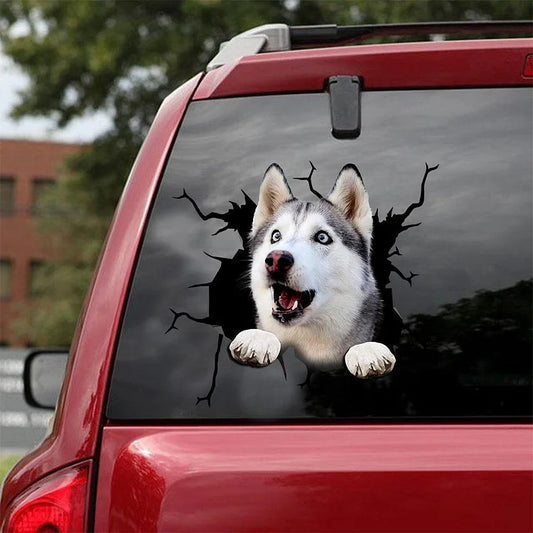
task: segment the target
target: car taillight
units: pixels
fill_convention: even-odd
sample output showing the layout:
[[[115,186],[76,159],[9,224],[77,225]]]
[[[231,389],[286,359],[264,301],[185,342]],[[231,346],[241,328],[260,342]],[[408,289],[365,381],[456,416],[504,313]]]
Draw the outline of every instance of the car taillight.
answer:
[[[41,480],[25,492],[16,498],[8,508],[1,532],[12,533],[27,533],[31,532],[48,533],[56,533],[79,532],[85,530],[87,490],[89,475],[89,463],[84,463],[61,471]]]

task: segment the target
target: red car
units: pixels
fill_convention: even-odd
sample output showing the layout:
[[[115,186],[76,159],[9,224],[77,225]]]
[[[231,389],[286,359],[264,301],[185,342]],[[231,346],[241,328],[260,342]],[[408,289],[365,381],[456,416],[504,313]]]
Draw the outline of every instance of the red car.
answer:
[[[531,531],[533,498],[531,408],[532,121],[533,41],[528,37],[354,45],[355,39],[387,33],[530,32],[530,23],[360,27],[262,27],[231,39],[207,69],[166,97],[138,156],[116,212],[73,342],[51,432],[37,449],[20,461],[5,481],[1,502],[2,531],[404,531]],[[256,310],[248,276],[255,247],[248,241],[264,172],[273,162],[282,167],[293,194],[310,202],[329,193],[340,168],[349,163],[357,165],[369,196],[373,221],[372,270],[382,299],[381,322],[375,337],[397,357],[392,373],[373,379],[359,379],[342,367],[325,371],[307,367],[290,345],[279,359],[259,369],[234,362],[227,347],[239,332],[256,326]],[[34,404],[50,404],[50,371],[59,355],[37,354],[26,364],[27,395]],[[340,261],[328,277],[340,280],[352,274]],[[329,280],[318,279],[317,295]]]

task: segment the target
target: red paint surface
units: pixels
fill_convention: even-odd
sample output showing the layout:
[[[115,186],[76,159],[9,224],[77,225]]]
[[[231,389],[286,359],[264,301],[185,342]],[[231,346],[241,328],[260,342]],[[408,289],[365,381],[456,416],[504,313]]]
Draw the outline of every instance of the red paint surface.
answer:
[[[523,74],[525,78],[533,78],[533,54],[531,54],[527,56],[525,61]]]
[[[381,531],[464,531],[473,532],[532,531],[531,502],[533,497],[532,456],[532,432],[529,426],[392,426],[377,426],[157,427],[105,427],[98,483],[95,530],[100,531]]]
[[[49,472],[69,463],[94,456],[102,417],[109,370],[120,320],[138,248],[154,194],[176,132],[191,96],[201,76],[198,75],[169,96],[162,105],[133,167],[115,215],[107,241],[86,300],[81,321],[72,345],[65,381],[67,385],[62,391],[52,432],[36,450],[29,454],[7,478],[0,505],[0,514],[11,499],[31,483]]]
[[[209,98],[271,93],[323,91],[327,78],[334,75],[357,75],[363,77],[365,90],[408,88],[491,87],[510,85],[530,85],[532,81],[523,77],[524,61],[533,46],[533,39],[514,39],[510,40],[472,41],[455,41],[385,45],[355,46],[263,54],[246,57],[208,73],[202,81],[194,96],[195,100]]]

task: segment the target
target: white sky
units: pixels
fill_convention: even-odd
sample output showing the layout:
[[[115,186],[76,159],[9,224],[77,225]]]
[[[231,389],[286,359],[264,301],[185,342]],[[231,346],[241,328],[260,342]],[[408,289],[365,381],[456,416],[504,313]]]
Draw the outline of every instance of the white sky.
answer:
[[[89,142],[109,127],[110,121],[105,113],[100,113],[88,115],[82,118],[73,120],[67,127],[60,129],[56,127],[53,120],[42,118],[30,117],[15,121],[9,117],[10,110],[14,107],[19,100],[18,92],[24,89],[27,85],[27,78],[19,68],[6,56],[0,51],[0,138],[13,139],[50,140],[68,142]]]

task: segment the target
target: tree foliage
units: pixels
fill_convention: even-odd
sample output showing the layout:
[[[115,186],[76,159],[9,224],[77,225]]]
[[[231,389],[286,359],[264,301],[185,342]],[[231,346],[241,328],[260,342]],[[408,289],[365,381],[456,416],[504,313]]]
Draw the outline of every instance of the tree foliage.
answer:
[[[0,4],[0,37],[4,51],[29,76],[30,84],[11,114],[15,117],[42,116],[54,118],[59,128],[88,112],[104,110],[112,118],[113,126],[82,153],[71,158],[68,163],[69,180],[62,180],[50,200],[50,212],[41,226],[63,244],[61,259],[49,268],[43,281],[43,299],[47,303],[33,313],[32,326],[27,336],[32,343],[68,343],[105,230],[135,156],[162,99],[189,77],[202,70],[221,42],[244,30],[269,22],[283,22],[294,25],[327,23],[354,24],[444,20],[507,19],[531,19],[532,11],[530,0],[175,0],[107,0],[96,2],[89,0],[12,0]]]

